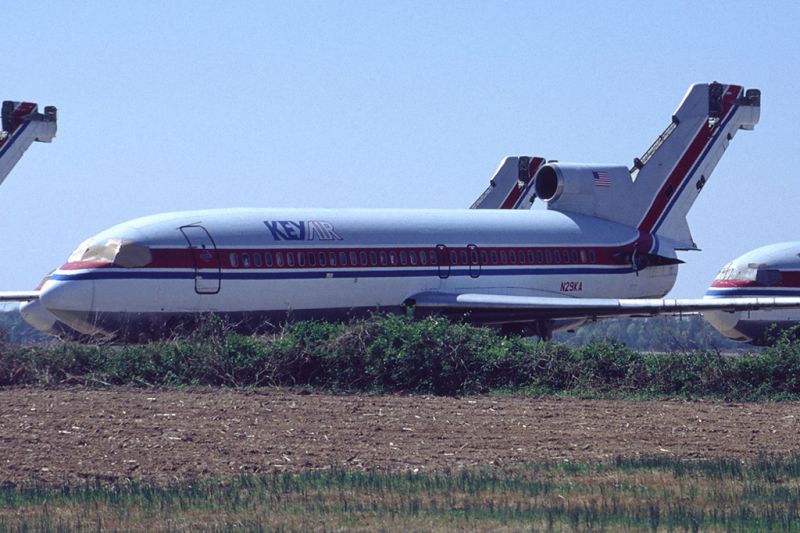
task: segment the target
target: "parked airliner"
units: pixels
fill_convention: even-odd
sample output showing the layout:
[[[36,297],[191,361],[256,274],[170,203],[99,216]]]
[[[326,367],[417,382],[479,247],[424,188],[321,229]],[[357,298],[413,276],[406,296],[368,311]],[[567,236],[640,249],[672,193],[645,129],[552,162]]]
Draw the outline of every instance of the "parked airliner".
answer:
[[[545,160],[541,157],[519,156],[505,157],[493,175],[487,188],[471,205],[469,209],[529,209],[534,201],[532,186],[534,174]],[[70,327],[50,312],[36,299],[31,299],[20,306],[20,310],[25,321],[43,333],[66,340],[87,340],[91,338]],[[49,273],[37,289],[30,294],[33,298],[44,283],[49,277]]]
[[[20,298],[35,299],[59,321],[83,336],[128,341],[162,336],[209,313],[223,314],[245,332],[292,318],[338,319],[380,310],[397,311],[412,305],[416,313],[444,313],[478,323],[524,328],[543,336],[593,319],[715,309],[744,310],[800,305],[800,298],[729,298],[662,301],[675,282],[678,267],[677,250],[696,250],[685,216],[738,129],[753,129],[760,117],[760,91],[710,82],[691,86],[662,135],[631,167],[536,162],[529,196],[524,182],[519,196],[492,209],[449,210],[303,209],[229,209],[171,213],[130,220],[86,240],[32,295],[20,293]],[[534,196],[545,202],[547,210],[519,209]]]
[[[706,293],[706,298],[766,297],[800,297],[800,241],[768,245],[751,251],[731,261],[722,268]],[[785,329],[800,325],[800,309],[765,309],[757,311],[708,311],[703,313],[705,318],[720,332],[732,339],[755,344],[764,344]]]

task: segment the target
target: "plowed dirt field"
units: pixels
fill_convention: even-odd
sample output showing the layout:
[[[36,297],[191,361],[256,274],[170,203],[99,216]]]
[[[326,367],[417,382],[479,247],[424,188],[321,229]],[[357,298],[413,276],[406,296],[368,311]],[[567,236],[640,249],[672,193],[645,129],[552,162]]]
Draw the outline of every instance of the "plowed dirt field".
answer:
[[[80,388],[60,389],[25,388],[0,390],[0,484],[7,486],[34,482],[60,485],[98,479],[108,483],[134,479],[158,483],[240,473],[332,468],[362,470],[451,470],[478,465],[501,466],[541,460],[604,461],[618,456],[665,455],[688,458],[753,457],[761,453],[800,453],[800,403],[739,404],[707,401],[638,401],[480,396],[459,398],[391,395],[336,395],[276,389],[248,391],[109,388],[100,390]]]

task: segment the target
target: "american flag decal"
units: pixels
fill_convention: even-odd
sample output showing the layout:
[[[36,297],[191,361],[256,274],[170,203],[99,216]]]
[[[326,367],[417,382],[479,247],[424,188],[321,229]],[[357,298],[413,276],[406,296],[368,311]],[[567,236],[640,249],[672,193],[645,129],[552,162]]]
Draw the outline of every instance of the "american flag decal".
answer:
[[[593,171],[593,181],[595,186],[600,187],[611,187],[611,181],[608,172],[604,171]]]

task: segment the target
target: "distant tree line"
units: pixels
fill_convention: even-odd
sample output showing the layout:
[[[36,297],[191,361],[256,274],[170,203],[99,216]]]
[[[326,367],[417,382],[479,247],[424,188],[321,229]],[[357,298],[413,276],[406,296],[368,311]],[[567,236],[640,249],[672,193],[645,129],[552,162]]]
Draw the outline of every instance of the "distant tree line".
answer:
[[[663,352],[705,350],[717,350],[725,352],[736,351],[756,351],[755,347],[729,339],[720,333],[699,315],[688,315],[684,316],[663,316],[647,318],[636,318],[605,320],[585,325],[572,332],[561,332],[554,335],[554,340],[572,346],[582,346],[588,343],[614,341],[621,343],[633,350]]]

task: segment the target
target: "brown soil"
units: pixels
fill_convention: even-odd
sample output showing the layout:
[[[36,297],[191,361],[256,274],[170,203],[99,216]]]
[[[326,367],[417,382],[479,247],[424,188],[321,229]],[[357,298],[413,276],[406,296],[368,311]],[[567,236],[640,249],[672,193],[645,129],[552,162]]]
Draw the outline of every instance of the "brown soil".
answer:
[[[482,396],[459,398],[418,396],[305,394],[279,389],[248,391],[221,390],[57,389],[0,389],[0,485],[73,483],[98,479],[113,482],[136,479],[160,483],[210,476],[255,472],[335,468],[359,470],[449,470],[478,465],[501,466],[534,461],[604,461],[618,456],[663,455],[690,458],[734,457],[745,459],[763,453],[791,454],[800,452],[800,403],[739,404],[716,402],[592,400]]]

